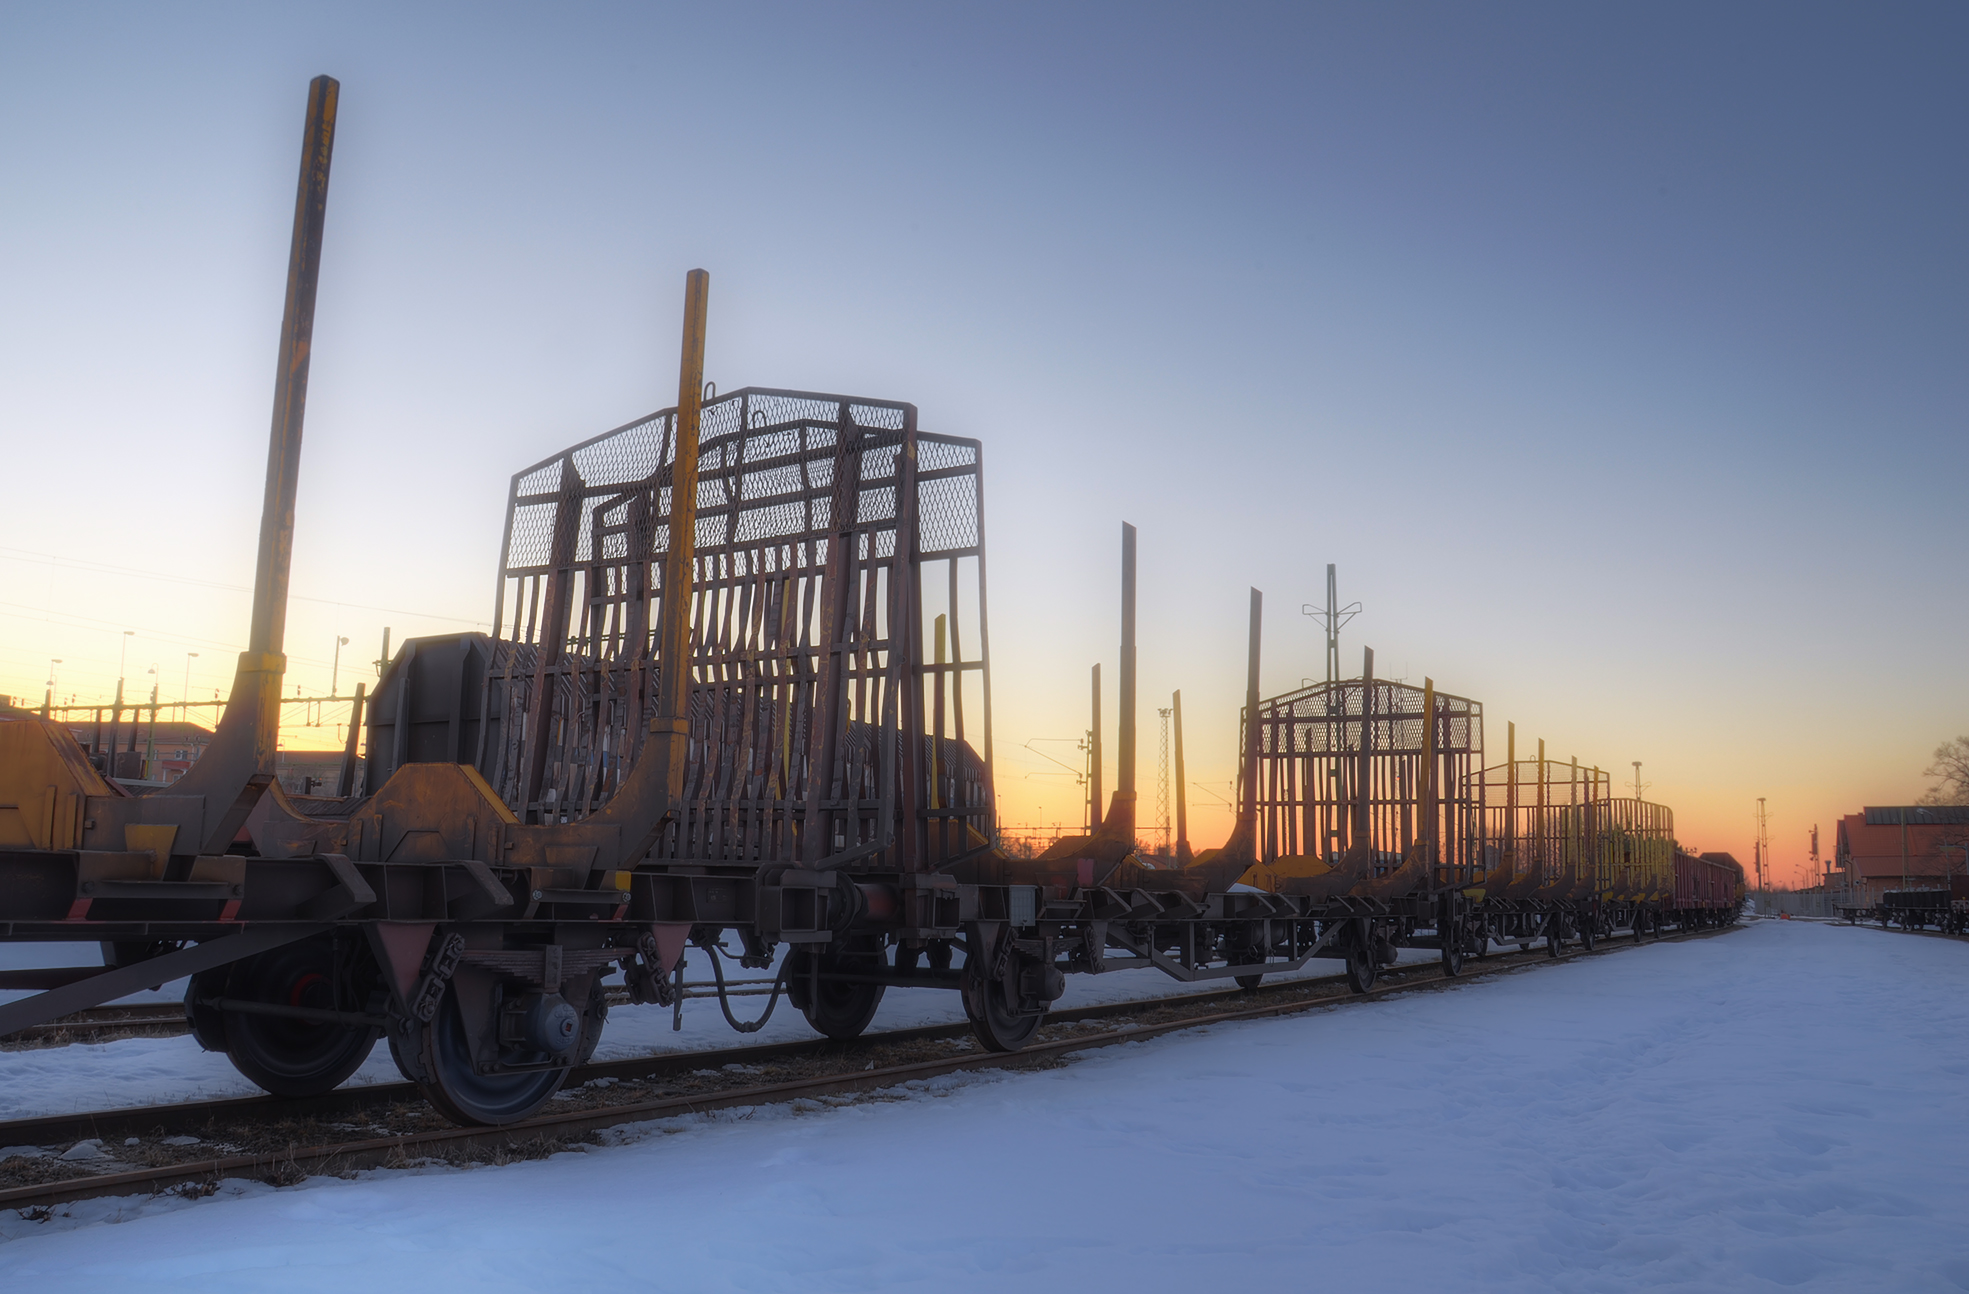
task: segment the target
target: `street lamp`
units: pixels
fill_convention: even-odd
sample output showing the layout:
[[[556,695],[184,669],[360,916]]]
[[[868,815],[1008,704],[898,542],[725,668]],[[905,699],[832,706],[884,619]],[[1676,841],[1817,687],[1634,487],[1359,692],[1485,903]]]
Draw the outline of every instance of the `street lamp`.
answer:
[[[131,638],[135,637],[135,631],[125,630],[122,634],[118,676],[112,713],[110,743],[105,771],[112,778],[116,772],[115,752],[117,746],[125,689],[125,674],[127,659],[127,649]],[[133,717],[133,740],[135,722]]]
[[[153,664],[146,672],[153,678],[150,700],[150,722],[145,748],[145,755],[142,773],[144,779],[148,780],[154,777],[156,727],[161,677],[157,663]],[[133,725],[136,720],[133,714]]]
[[[191,667],[191,661],[200,655],[196,652],[187,652],[184,676],[184,683],[181,695],[180,716],[180,722],[188,721],[187,704],[189,697],[189,674]]]
[[[339,660],[339,651],[341,646],[348,645],[350,640],[344,636],[337,636],[331,672],[331,698],[338,696]]]

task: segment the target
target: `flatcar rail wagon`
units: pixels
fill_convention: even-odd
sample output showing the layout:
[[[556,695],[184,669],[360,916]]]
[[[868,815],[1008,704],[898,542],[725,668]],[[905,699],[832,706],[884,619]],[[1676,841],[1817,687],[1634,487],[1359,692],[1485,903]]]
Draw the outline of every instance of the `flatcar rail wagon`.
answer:
[[[512,478],[493,632],[409,640],[388,664],[367,712],[363,763],[352,731],[336,797],[290,796],[273,779],[293,515],[337,85],[324,76],[310,90],[249,640],[213,743],[178,783],[129,788],[45,716],[0,723],[0,939],[101,945],[105,965],[0,974],[0,987],[43,991],[0,1007],[1,1036],[185,976],[191,1031],[269,1093],[302,1097],[335,1087],[385,1039],[401,1072],[457,1123],[510,1124],[537,1111],[597,1046],[616,973],[633,1001],[683,1009],[687,948],[709,961],[723,1014],[740,1030],[724,960],[767,975],[749,986],[835,1039],[862,1033],[891,985],[951,989],[985,1047],[1013,1051],[1030,1040],[1070,974],[1152,966],[1183,981],[1258,979],[1330,957],[1364,990],[1401,945],[1438,949],[1446,974],[1503,938],[1590,941],[1614,928],[1734,919],[1741,890],[1666,894],[1667,810],[1613,800],[1576,769],[1562,806],[1552,766],[1507,771],[1507,787],[1538,786],[1540,814],[1492,813],[1476,702],[1372,676],[1266,704],[1258,696],[1259,595],[1253,590],[1238,823],[1225,846],[1157,868],[1134,847],[1134,530],[1124,526],[1121,782],[1099,830],[1022,860],[996,849],[981,444],[924,430],[909,403],[762,388],[714,394],[702,382],[709,276],[688,275],[677,404],[547,458]]]
[[[1868,906],[1841,906],[1840,913],[1848,924],[1865,921],[1909,931],[1919,931],[1930,927],[1947,934],[1969,933],[1969,879],[1954,877],[1948,889],[1885,891],[1878,903]]]

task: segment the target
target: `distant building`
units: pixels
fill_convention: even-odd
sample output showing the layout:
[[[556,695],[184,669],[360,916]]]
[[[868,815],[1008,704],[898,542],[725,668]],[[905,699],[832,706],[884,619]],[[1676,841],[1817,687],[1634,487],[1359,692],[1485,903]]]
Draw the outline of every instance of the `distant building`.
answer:
[[[1853,906],[1875,904],[1889,890],[1947,888],[1950,875],[1965,875],[1964,849],[1969,846],[1969,806],[1871,806],[1839,820],[1835,848],[1835,866]]]
[[[111,712],[107,706],[100,726],[94,720],[68,722],[69,730],[86,751],[95,757],[114,740],[116,753],[115,776],[122,780],[142,780],[165,783],[174,782],[189,769],[213,738],[213,731],[193,722],[161,719],[152,726],[148,713],[136,714],[127,709],[112,733]],[[147,752],[151,761],[145,769]]]
[[[146,705],[140,712],[126,706],[120,723],[112,725],[112,708],[104,706],[100,724],[93,719],[67,722],[66,726],[100,772],[108,766],[104,751],[114,742],[114,777],[124,782],[174,783],[190,769],[214,738],[213,731],[194,722],[159,719],[153,726]],[[279,750],[276,754],[276,774],[284,789],[296,795],[334,795],[343,755],[340,751]],[[38,717],[40,708],[21,704],[22,699],[0,696],[0,719]]]

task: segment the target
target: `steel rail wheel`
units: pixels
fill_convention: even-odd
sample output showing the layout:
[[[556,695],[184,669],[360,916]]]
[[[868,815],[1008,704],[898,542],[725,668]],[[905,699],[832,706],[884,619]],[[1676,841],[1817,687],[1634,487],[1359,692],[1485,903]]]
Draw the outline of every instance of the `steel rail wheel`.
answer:
[[[1257,989],[1264,978],[1263,974],[1249,974],[1234,977],[1234,982],[1241,990],[1250,991]]]
[[[997,1052],[1016,1052],[1031,1042],[1044,1020],[1044,1011],[1024,1012],[1009,997],[1006,984],[999,978],[967,975],[962,990],[963,1002],[975,1036],[986,1049]]]
[[[235,964],[223,978],[196,976],[187,994],[194,1029],[201,1041],[222,1039],[225,1052],[238,1071],[272,1095],[303,1098],[331,1091],[351,1075],[367,1058],[381,1032],[380,1028],[232,1011],[218,1011],[196,999],[220,981],[227,998],[287,1007],[350,1012],[359,1010],[368,994],[358,994],[347,949],[339,959],[333,938],[326,936],[281,946]]]
[[[827,978],[830,973],[876,975],[885,969],[885,955],[880,945],[870,947],[867,941],[856,941],[843,951],[812,954],[801,948],[789,953],[788,997],[803,1012],[811,1027],[824,1036],[841,1041],[854,1039],[866,1030],[881,1003],[886,988],[880,984],[844,982]]]
[[[993,1052],[1015,1052],[1030,1043],[1043,1023],[1047,1004],[1056,999],[1064,985],[1059,971],[1009,947],[1009,932],[981,922],[967,927],[964,968],[960,980],[960,995],[974,1034],[982,1046]],[[1028,1005],[1037,1001],[1037,1010]]]
[[[193,1036],[203,1050],[211,1052],[227,1052],[224,1017],[217,1007],[204,1005],[208,1001],[226,996],[228,979],[234,967],[223,966],[193,975],[188,982],[184,1003],[188,1023]]]
[[[601,1037],[608,1013],[607,991],[602,982],[604,975],[598,974],[593,977],[587,1004],[582,1020],[582,1038],[576,1050],[573,1062],[575,1066],[586,1065],[591,1059]]]
[[[1463,934],[1458,925],[1448,925],[1439,932],[1441,943],[1439,958],[1441,970],[1445,977],[1454,978],[1460,976],[1464,961]]]
[[[1465,908],[1454,891],[1443,894],[1438,900],[1437,927],[1440,966],[1445,977],[1452,978],[1459,976],[1463,965],[1466,937],[1467,939]]]
[[[566,1064],[554,1064],[547,1052],[516,1054],[502,1047],[500,1060],[508,1064],[533,1064],[541,1067],[482,1073],[475,1062],[456,985],[448,987],[436,1017],[401,1043],[393,1032],[390,1043],[406,1076],[412,1077],[431,1104],[456,1124],[495,1126],[520,1121],[537,1112],[561,1087],[570,1069]],[[402,1048],[413,1048],[419,1064],[414,1068],[405,1064]],[[498,1029],[499,998],[495,993],[491,1029]]]
[[[1350,992],[1366,994],[1372,987],[1376,978],[1377,970],[1371,947],[1361,940],[1357,939],[1350,942],[1346,948],[1345,971]]]

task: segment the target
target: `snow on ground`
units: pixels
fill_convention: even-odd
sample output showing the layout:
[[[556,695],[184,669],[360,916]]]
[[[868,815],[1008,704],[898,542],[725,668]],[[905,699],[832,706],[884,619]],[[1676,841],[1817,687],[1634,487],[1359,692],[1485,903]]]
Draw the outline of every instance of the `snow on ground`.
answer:
[[[205,1201],[93,1201],[42,1224],[0,1216],[0,1286],[23,1289],[252,1291],[623,1288],[684,1291],[1322,1288],[1623,1291],[1637,1289],[1969,1290],[1969,1159],[1959,1111],[1969,1080],[1969,944],[1803,922],[1761,922],[1742,933],[1531,970],[1449,991],[1196,1031],[1088,1054],[1058,1070],[956,1077],[907,1089],[898,1101],[722,1113],[627,1129],[592,1150],[494,1169],[372,1173],[285,1189],[240,1185]]]
[[[0,1052],[0,1120],[165,1102],[255,1095],[261,1091],[237,1072],[223,1054],[203,1052],[189,1035],[175,1038],[131,1038],[108,1043]],[[613,1006],[595,1060],[618,1060],[675,1050],[697,1050],[814,1038],[803,1016],[782,998],[764,1029],[747,1036],[732,1031],[713,998],[687,1001],[682,1030],[672,1032],[672,1010],[653,1006]],[[1173,995],[1229,986],[1227,980],[1187,985],[1154,970],[1131,970],[1096,976],[1070,976],[1060,1008]],[[890,1029],[960,1022],[965,1018],[957,994],[948,990],[906,989],[886,992],[872,1028]],[[0,945],[0,966],[80,966],[94,961],[95,945]],[[386,1045],[379,1044],[349,1084],[396,1082],[401,1078]],[[767,1006],[764,996],[733,998],[733,1013],[744,1022],[757,1018]],[[710,981],[712,971],[703,952],[692,949],[686,977]],[[1321,959],[1285,979],[1335,974],[1341,963]],[[183,1001],[184,980],[160,993],[139,995]],[[741,970],[728,959],[726,976],[760,977],[777,972]],[[1402,961],[1434,959],[1435,953],[1405,948]]]

